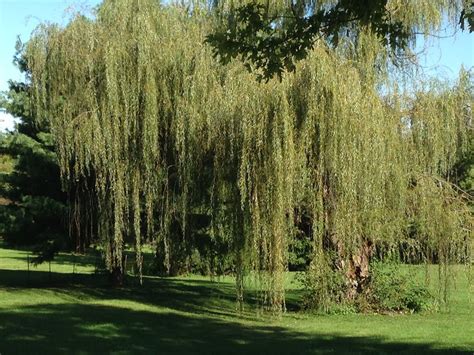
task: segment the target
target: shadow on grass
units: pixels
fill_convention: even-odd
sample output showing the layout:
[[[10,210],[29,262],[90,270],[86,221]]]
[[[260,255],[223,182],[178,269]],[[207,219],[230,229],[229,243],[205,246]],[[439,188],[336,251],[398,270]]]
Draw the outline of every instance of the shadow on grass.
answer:
[[[447,352],[434,349],[430,345],[385,343],[382,338],[372,337],[344,337],[333,335],[313,335],[289,331],[281,327],[259,326],[246,326],[242,324],[198,315],[186,315],[169,312],[136,311],[131,309],[96,305],[62,304],[24,307],[18,310],[0,310],[0,332],[1,336],[0,351],[5,354],[14,353],[74,353],[78,352],[97,353],[125,352],[136,353],[202,353],[285,354],[328,353],[443,353]]]
[[[69,254],[61,253],[54,256],[52,263],[53,267],[67,265],[72,267],[74,265],[81,267],[94,267],[98,265],[101,265],[102,259],[101,255],[98,253],[93,254],[91,251],[87,254]],[[8,256],[9,259],[21,261],[25,263],[25,269],[27,266],[27,254],[22,256]],[[30,259],[31,267],[35,268],[33,260],[37,255],[32,251],[28,251],[28,255]],[[48,264],[45,261],[44,264]]]
[[[31,272],[12,270],[0,270],[0,286],[9,289],[23,289],[27,288],[48,289],[60,296],[62,294],[88,300],[104,300],[109,299],[134,301],[145,305],[165,307],[178,311],[212,315],[236,316],[235,289],[233,285],[228,283],[220,283],[202,280],[149,277],[144,277],[144,286],[139,286],[136,279],[129,277],[124,287],[116,288],[110,288],[106,275],[96,274],[69,274],[40,271]],[[255,295],[249,294],[247,306],[253,309],[257,303]],[[254,312],[250,312],[249,319],[253,318]]]
[[[440,350],[429,344],[412,344],[388,342],[383,337],[356,337],[298,332],[276,326],[266,326],[262,321],[255,321],[255,313],[250,311],[243,315],[236,315],[234,288],[232,284],[198,280],[158,278],[147,278],[143,287],[131,285],[117,289],[108,288],[105,276],[80,274],[75,278],[66,274],[52,274],[50,282],[48,272],[30,272],[30,288],[45,288],[61,297],[77,300],[77,303],[45,304],[18,307],[11,309],[0,309],[0,353],[107,353],[114,352],[137,353],[187,353],[300,354],[323,353],[447,353],[446,349]],[[20,271],[0,270],[0,287],[11,291],[25,289],[26,272]],[[455,349],[451,349],[451,353],[463,353]],[[99,304],[106,301],[107,305]]]
[[[79,297],[83,299],[114,299],[135,301],[146,305],[167,307],[177,311],[214,315],[236,316],[236,298],[235,287],[233,283],[190,279],[181,279],[162,277],[144,277],[144,285],[140,286],[137,279],[131,276],[127,277],[125,286],[118,288],[111,288],[106,275],[100,274],[71,274],[40,271],[0,270],[0,286],[12,289],[35,288],[47,288],[52,290],[57,294],[65,294]],[[259,299],[257,293],[249,290],[245,295],[245,309],[249,312],[238,315],[240,318],[255,319],[255,309],[259,306]],[[299,291],[291,290],[288,295],[286,304],[288,311],[299,311]]]

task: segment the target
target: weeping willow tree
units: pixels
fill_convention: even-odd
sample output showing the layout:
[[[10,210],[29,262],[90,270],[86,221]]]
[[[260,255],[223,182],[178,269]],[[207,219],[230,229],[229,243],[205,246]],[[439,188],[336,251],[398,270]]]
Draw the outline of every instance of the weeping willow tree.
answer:
[[[321,283],[325,283],[324,268],[334,268],[346,278],[346,297],[351,300],[363,289],[370,273],[369,262],[375,252],[388,254],[403,244],[408,255],[421,255],[427,263],[433,255],[446,264],[464,259],[472,225],[465,196],[449,181],[449,170],[464,151],[472,128],[472,79],[465,72],[456,87],[434,86],[415,92],[402,92],[391,79],[390,54],[372,31],[361,29],[355,37],[349,37],[335,49],[324,40],[317,40],[307,59],[299,63],[295,74],[288,74],[281,79],[259,84],[241,63],[219,64],[204,41],[216,19],[196,5],[190,9],[177,6],[162,7],[153,0],[111,0],[103,2],[93,19],[78,15],[63,29],[51,24],[38,27],[26,48],[37,116],[49,122],[56,140],[63,181],[66,187],[93,176],[94,186],[88,186],[97,197],[98,238],[103,246],[106,264],[118,283],[122,274],[124,242],[133,240],[141,273],[143,243],[153,241],[161,245],[164,263],[170,265],[171,227],[176,224],[185,239],[189,215],[199,207],[211,212],[211,232],[229,239],[233,249],[239,301],[242,305],[245,275],[257,275],[264,304],[278,312],[285,309],[284,277],[288,262],[288,245],[304,220],[307,237],[313,241],[313,269],[321,270]],[[404,2],[391,0],[392,14],[411,27],[431,30],[439,26],[445,1]],[[210,196],[200,200],[200,207],[193,203],[205,188]]]

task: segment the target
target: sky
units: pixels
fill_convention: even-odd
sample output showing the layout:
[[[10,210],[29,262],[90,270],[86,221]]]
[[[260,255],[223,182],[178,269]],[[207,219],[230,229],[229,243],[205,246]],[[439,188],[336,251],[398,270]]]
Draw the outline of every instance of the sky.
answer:
[[[0,0],[0,91],[8,90],[8,80],[22,80],[22,76],[12,62],[15,51],[15,45],[18,35],[24,43],[28,40],[35,27],[42,22],[51,22],[65,25],[72,14],[79,10],[89,10],[101,2],[101,0]],[[455,35],[444,38],[430,38],[426,43],[422,40],[417,41],[417,51],[423,52],[420,62],[429,73],[447,79],[451,79],[456,77],[462,64],[468,69],[474,66],[474,34],[458,30]],[[14,123],[12,117],[0,110],[0,131],[13,129]],[[450,35],[454,32],[452,28],[440,34],[442,36]]]

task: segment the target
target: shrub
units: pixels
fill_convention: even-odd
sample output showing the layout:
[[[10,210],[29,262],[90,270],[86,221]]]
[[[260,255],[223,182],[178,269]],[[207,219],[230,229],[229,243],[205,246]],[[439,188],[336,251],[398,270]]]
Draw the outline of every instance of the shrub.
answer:
[[[299,277],[304,289],[303,300],[303,308],[317,312],[342,314],[371,311],[386,311],[417,312],[434,309],[436,305],[435,298],[424,285],[422,280],[416,274],[414,269],[392,261],[387,262],[375,261],[371,263],[371,275],[370,280],[365,290],[354,299],[347,299],[347,283],[344,273],[334,267],[334,258],[322,255],[313,259],[307,271]]]
[[[389,311],[406,311],[417,312],[430,309],[435,306],[435,299],[419,278],[417,278],[415,272],[403,267],[400,263],[375,261],[371,265],[372,274],[369,286],[365,293],[367,301],[373,309]]]
[[[333,267],[334,263],[332,257],[325,254],[322,254],[312,260],[306,273],[302,273],[301,280],[304,289],[303,300],[303,308],[318,312],[340,314],[354,313],[356,310],[353,304],[347,301],[345,296],[346,286],[344,275]]]

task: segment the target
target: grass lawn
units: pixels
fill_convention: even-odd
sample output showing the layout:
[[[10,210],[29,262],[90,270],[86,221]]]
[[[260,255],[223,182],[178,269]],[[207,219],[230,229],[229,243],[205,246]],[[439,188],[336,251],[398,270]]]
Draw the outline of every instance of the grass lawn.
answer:
[[[316,353],[459,353],[473,354],[474,349],[474,316],[466,272],[460,271],[456,280],[449,312],[408,315],[311,315],[295,310],[299,292],[296,286],[289,290],[289,311],[279,319],[259,314],[250,303],[243,315],[236,312],[233,279],[227,278],[214,282],[199,276],[172,278],[145,277],[142,288],[130,277],[127,286],[120,289],[109,289],[103,276],[93,274],[95,257],[76,257],[62,253],[52,265],[50,275],[48,263],[27,271],[27,252],[0,248],[0,354],[29,353],[39,354],[68,353],[194,353],[213,354],[218,353],[293,354]]]

